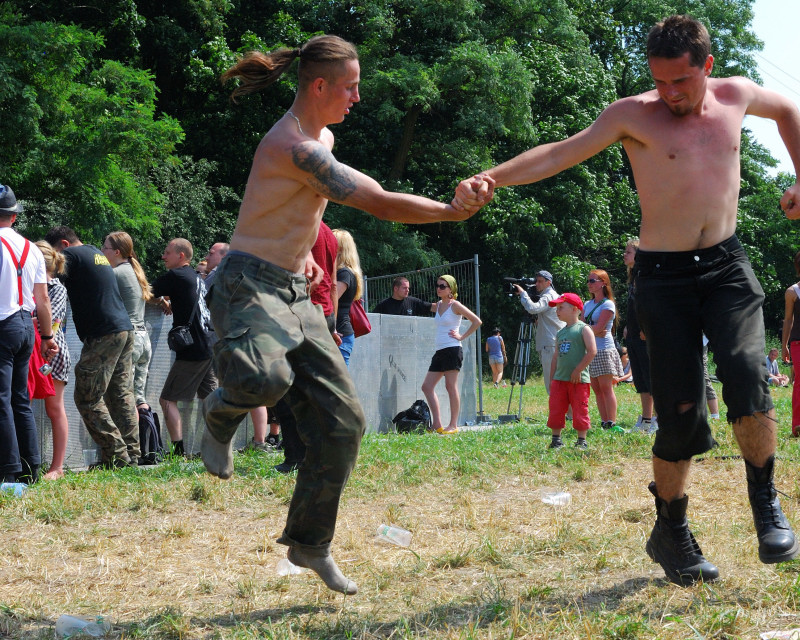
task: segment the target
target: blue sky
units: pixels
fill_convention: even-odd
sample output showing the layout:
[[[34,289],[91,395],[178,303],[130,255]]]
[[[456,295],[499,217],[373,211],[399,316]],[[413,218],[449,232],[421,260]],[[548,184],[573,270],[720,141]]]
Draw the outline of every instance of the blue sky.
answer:
[[[756,0],[753,6],[754,11],[753,30],[764,43],[764,49],[755,55],[764,86],[791,98],[796,104],[800,104],[800,43],[795,27],[800,23],[800,3],[796,0]],[[743,125],[752,131],[758,142],[768,148],[773,156],[780,161],[779,170],[795,174],[794,167],[777,131],[777,127],[773,121],[747,116]]]

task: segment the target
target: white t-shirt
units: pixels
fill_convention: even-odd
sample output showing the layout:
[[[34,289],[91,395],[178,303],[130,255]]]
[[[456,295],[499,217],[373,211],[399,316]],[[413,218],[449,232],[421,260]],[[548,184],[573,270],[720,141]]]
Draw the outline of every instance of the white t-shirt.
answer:
[[[0,268],[0,320],[4,320],[20,310],[18,288],[18,279],[14,262],[4,242],[0,242],[0,251],[2,251],[2,264]],[[47,281],[45,262],[42,253],[34,243],[30,243],[29,251],[22,272],[23,308],[31,313],[35,308],[35,303],[33,297],[33,288],[34,284],[42,283],[46,285]],[[21,259],[25,243],[25,239],[10,227],[1,227],[0,235],[11,247],[17,262]]]

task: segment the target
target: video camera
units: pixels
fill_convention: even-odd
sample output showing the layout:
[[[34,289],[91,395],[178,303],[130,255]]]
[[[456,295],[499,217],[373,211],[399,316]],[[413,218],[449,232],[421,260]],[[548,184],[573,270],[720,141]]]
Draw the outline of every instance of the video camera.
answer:
[[[535,278],[524,277],[520,278],[504,277],[503,279],[506,284],[505,290],[509,296],[516,295],[516,290],[513,285],[519,285],[529,296],[535,303],[540,299],[540,295],[535,287]]]

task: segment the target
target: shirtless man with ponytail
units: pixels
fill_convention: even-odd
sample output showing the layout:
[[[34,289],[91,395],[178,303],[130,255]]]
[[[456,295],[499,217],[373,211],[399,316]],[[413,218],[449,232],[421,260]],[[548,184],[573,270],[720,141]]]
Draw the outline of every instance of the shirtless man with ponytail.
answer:
[[[250,52],[223,75],[223,81],[239,78],[232,99],[269,87],[298,59],[299,90],[289,111],[265,134],[256,151],[229,252],[221,264],[207,299],[219,341],[214,356],[220,386],[204,402],[206,425],[201,452],[208,472],[225,479],[233,474],[231,439],[243,417],[254,407],[272,406],[284,396],[296,415],[299,434],[307,446],[307,454],[299,470],[286,526],[278,542],[287,545],[290,562],[314,570],[331,590],[354,595],[358,587],[340,572],[330,553],[341,492],[353,468],[366,422],[351,378],[321,314],[311,303],[308,290],[321,275],[310,254],[328,200],[366,211],[380,219],[409,223],[465,221],[490,199],[492,179],[469,183],[470,204],[457,198],[449,205],[411,194],[386,192],[375,180],[337,161],[332,152],[334,137],[327,125],[342,122],[359,97],[360,66],[354,45],[336,36],[316,36],[297,49],[280,49],[269,54]]]

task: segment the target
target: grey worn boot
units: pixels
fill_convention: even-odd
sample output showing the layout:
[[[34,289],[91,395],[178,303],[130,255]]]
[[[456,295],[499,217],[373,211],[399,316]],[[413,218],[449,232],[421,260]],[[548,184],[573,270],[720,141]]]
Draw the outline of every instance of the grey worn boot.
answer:
[[[762,468],[754,466],[745,459],[749,497],[759,544],[759,557],[762,562],[768,564],[789,561],[797,555],[800,548],[789,523],[782,511],[773,480],[774,468],[774,456],[771,456]]]
[[[687,495],[668,503],[658,496],[655,483],[651,482],[648,488],[655,497],[657,516],[656,522],[646,546],[646,550],[650,558],[662,566],[668,579],[681,586],[690,586],[700,581],[709,582],[718,578],[719,574],[718,568],[706,560],[698,544],[689,529],[686,514],[688,499]]]

